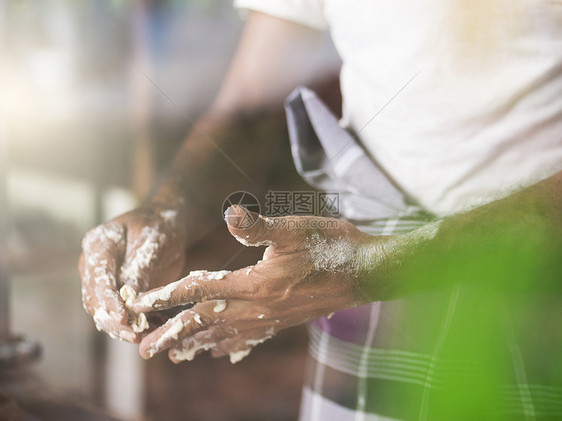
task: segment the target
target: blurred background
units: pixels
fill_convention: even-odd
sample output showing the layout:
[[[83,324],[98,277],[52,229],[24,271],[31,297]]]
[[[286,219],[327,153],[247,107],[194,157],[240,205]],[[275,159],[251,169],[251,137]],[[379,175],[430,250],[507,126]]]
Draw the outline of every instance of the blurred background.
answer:
[[[207,355],[175,367],[163,354],[146,363],[139,358],[136,346],[110,340],[96,331],[92,321],[82,307],[77,263],[82,235],[93,226],[134,207],[144,197],[191,127],[185,115],[195,119],[214,97],[235,48],[244,21],[226,0],[128,1],[0,0],[0,165],[0,285],[0,340],[11,342],[16,334],[24,337],[15,341],[31,356],[37,353],[32,343],[41,345],[41,357],[0,369],[0,389],[15,397],[25,420],[115,419],[130,420],[284,420],[297,418],[306,349],[306,335],[303,328],[284,333],[255,350],[248,359],[232,367],[226,359],[213,360]],[[191,251],[195,269],[220,269],[235,254],[227,268],[241,267],[256,261],[263,250],[245,250],[222,229]]]

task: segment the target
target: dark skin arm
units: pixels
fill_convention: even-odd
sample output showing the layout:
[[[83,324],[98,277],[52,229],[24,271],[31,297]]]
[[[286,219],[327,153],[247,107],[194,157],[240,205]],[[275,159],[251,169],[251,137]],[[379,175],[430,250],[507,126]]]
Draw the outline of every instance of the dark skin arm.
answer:
[[[406,285],[416,274],[426,280],[424,287],[445,285],[452,276],[459,281],[477,282],[502,289],[540,290],[546,288],[560,290],[559,275],[562,264],[562,172],[558,172],[547,179],[504,198],[461,214],[446,218],[440,224],[434,238],[421,240],[419,244],[412,243],[410,255],[404,257],[408,263],[399,273]],[[413,291],[420,287],[410,286]]]
[[[559,294],[562,263],[562,172],[502,199],[428,225],[405,235],[391,236],[372,236],[362,233],[350,223],[326,218],[306,217],[259,218],[252,227],[242,227],[239,222],[246,211],[238,207],[232,207],[227,215],[228,230],[251,245],[268,245],[262,261],[253,266],[225,274],[213,275],[207,281],[197,274],[186,277],[168,288],[169,298],[163,299],[159,290],[142,295],[135,305],[135,311],[142,312],[171,307],[188,302],[198,302],[195,306],[144,338],[140,350],[142,356],[147,358],[168,348],[170,358],[176,362],[191,358],[198,352],[211,349],[214,356],[231,355],[231,361],[245,355],[252,347],[281,330],[339,310],[374,301],[393,299],[435,288],[450,287],[452,282],[478,282],[482,287],[505,291],[554,289]],[[226,300],[226,309],[216,313],[217,300]],[[168,334],[173,327],[178,332],[173,337]]]

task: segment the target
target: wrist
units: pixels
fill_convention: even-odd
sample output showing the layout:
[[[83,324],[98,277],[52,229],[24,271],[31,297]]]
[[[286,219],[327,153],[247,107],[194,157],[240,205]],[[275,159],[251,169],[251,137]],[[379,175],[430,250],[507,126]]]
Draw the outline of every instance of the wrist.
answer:
[[[430,273],[418,273],[416,268],[430,268],[429,255],[425,252],[438,234],[441,221],[436,221],[425,225],[406,234],[383,236],[372,236],[370,242],[371,257],[369,269],[366,274],[368,278],[369,288],[377,300],[386,300],[399,298],[412,293],[419,292],[431,287]],[[418,264],[420,259],[424,260],[423,265]]]
[[[189,248],[204,238],[208,233],[222,222],[220,208],[216,213],[216,217],[212,219],[212,212],[208,211],[209,203],[201,203],[197,199],[197,195],[189,190],[187,177],[176,173],[172,170],[165,180],[158,187],[155,191],[147,200],[145,206],[156,208],[163,210],[175,211],[175,219],[176,229],[184,235],[186,243],[184,247]]]
[[[148,196],[147,201],[149,203],[172,208],[179,210],[183,210],[187,202],[186,181],[184,176],[170,169],[162,178],[162,180],[157,183],[152,193]]]

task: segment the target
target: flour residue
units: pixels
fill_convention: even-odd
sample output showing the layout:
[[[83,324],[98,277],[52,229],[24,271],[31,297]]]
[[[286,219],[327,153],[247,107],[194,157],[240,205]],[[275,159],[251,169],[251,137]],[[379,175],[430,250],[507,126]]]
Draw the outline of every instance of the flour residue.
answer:
[[[242,244],[246,246],[258,247],[261,246],[269,246],[273,244],[274,243],[270,240],[264,240],[256,242],[252,242],[248,240],[249,236],[243,237],[236,235],[233,236]]]
[[[145,271],[156,257],[161,245],[165,243],[166,239],[166,235],[154,227],[149,226],[145,226],[141,231],[139,239],[133,243],[131,249],[134,250],[134,255],[126,257],[125,263],[121,266],[120,278],[122,283],[131,285],[140,289],[146,289],[148,281]]]
[[[230,352],[229,355],[230,360],[231,364],[235,364],[240,361],[242,360],[249,355],[252,349],[253,348],[248,348],[248,349]]]
[[[192,271],[185,277],[177,281],[171,283],[159,289],[145,293],[140,298],[138,303],[144,307],[148,307],[156,309],[156,310],[170,307],[170,303],[168,303],[172,296],[177,290],[182,289],[188,290],[193,286],[198,286],[198,283],[194,281],[202,281],[207,282],[213,280],[218,280],[222,279],[232,271],[225,270],[217,271],[195,270],[197,271]],[[179,303],[173,303],[174,305],[179,304],[192,304],[188,302],[183,302]]]
[[[83,249],[86,254],[89,254],[94,244],[102,245],[108,240],[115,244],[121,244],[124,240],[124,229],[121,224],[114,222],[110,222],[98,226],[89,231],[84,237],[82,244]]]
[[[149,328],[149,325],[145,313],[135,313],[133,310],[133,306],[135,302],[137,295],[136,291],[129,285],[125,285],[120,289],[119,293],[121,297],[124,301],[129,314],[129,322],[134,332],[140,333]]]
[[[313,261],[316,270],[332,272],[349,270],[345,267],[352,261],[357,248],[344,238],[330,241],[316,233],[313,233],[307,246],[312,261]]]
[[[109,314],[106,309],[102,307],[98,307],[95,311],[93,318],[96,327],[98,331],[102,331],[103,330],[109,325],[112,320],[111,316]]]
[[[190,278],[197,278],[203,281],[218,280],[222,279],[231,272],[227,270],[215,271],[199,270],[195,270],[197,271],[192,271],[184,278],[181,280],[186,280]]]
[[[274,335],[275,331],[273,327],[269,327],[265,332],[265,336],[260,338],[254,339],[249,339],[244,342],[247,347],[248,348],[237,351],[230,352],[229,356],[231,364],[234,364],[240,361],[249,355],[252,349],[256,346],[263,343],[269,339]]]
[[[177,214],[177,210],[168,209],[170,210],[165,210],[160,212],[160,215],[166,223],[171,224],[175,222]]]
[[[109,248],[124,246],[124,229],[119,223],[109,222],[91,230],[83,237],[82,246],[86,260],[86,266],[83,277],[82,298],[84,307],[94,312],[93,319],[97,329],[108,333],[111,338],[117,338],[116,334],[110,331],[113,321],[109,313],[109,308],[119,308],[120,304],[118,295],[116,291],[117,285],[116,279],[114,274],[117,269],[115,260],[108,260],[106,252]],[[88,308],[93,299],[93,294],[99,304],[96,309]]]
[[[185,327],[191,323],[188,319],[184,324],[183,318],[187,312],[190,312],[190,310],[184,310],[177,315],[173,318],[167,321],[161,328],[165,331],[154,344],[153,344],[148,352],[149,356],[152,357],[156,353],[168,346],[171,340],[177,340],[180,334]]]
[[[208,351],[217,344],[213,342],[199,342],[195,340],[191,339],[189,340],[184,340],[182,343],[183,347],[180,349],[174,349],[171,353],[174,358],[178,360],[182,360],[192,361],[200,350]]]
[[[248,346],[253,347],[263,343],[274,336],[274,331],[272,327],[266,331],[266,335],[264,337],[256,339],[252,339],[246,340],[245,344]]]
[[[219,313],[225,310],[227,306],[227,304],[226,300],[216,300],[216,303],[214,309],[213,307],[213,311],[216,313]]]
[[[143,306],[150,307],[156,309],[160,309],[165,307],[163,303],[169,301],[173,292],[177,290],[182,285],[183,279],[171,283],[159,289],[143,294],[138,302]],[[156,303],[156,301],[160,301],[160,303]]]

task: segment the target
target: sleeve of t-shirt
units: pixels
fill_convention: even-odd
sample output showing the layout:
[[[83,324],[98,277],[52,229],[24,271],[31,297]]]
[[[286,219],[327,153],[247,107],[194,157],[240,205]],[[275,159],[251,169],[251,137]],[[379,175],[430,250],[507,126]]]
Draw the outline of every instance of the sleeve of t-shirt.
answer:
[[[323,13],[323,0],[234,0],[234,6],[240,10],[249,10],[256,11],[271,15],[279,18],[288,20],[320,30],[325,30],[328,26]]]

